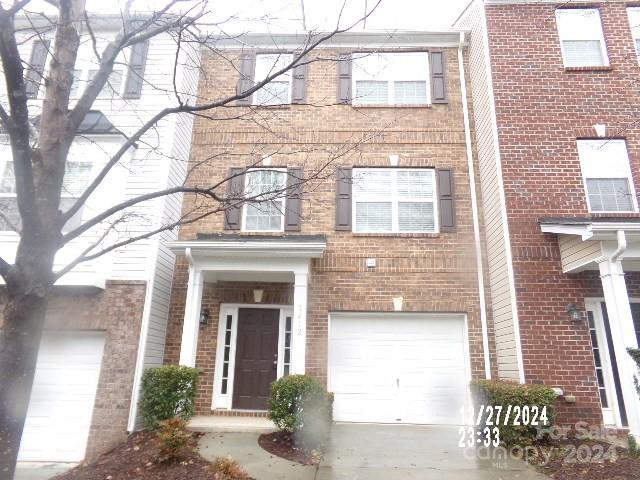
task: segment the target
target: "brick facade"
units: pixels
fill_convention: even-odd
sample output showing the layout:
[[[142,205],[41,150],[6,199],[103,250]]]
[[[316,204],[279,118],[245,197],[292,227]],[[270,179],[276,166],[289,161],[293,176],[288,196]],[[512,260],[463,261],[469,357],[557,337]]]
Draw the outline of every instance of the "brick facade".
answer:
[[[557,236],[540,233],[539,217],[589,216],[576,144],[578,138],[595,137],[594,124],[606,124],[607,136],[626,139],[636,191],[640,182],[640,130],[637,124],[637,114],[640,103],[640,71],[625,7],[632,3],[619,1],[583,4],[600,10],[611,67],[603,69],[564,69],[554,10],[565,5],[538,2],[534,4],[486,5],[486,14],[505,196],[511,244],[525,375],[528,382],[539,382],[560,387],[578,399],[575,404],[560,404],[561,420],[572,423],[579,420],[600,424],[602,420],[589,333],[586,323],[570,323],[566,310],[567,303],[575,303],[583,311],[586,297],[603,297],[598,272],[568,275],[562,272]],[[627,280],[629,295],[638,296],[638,273],[628,273]],[[572,8],[581,5],[572,1]]]
[[[102,331],[106,334],[103,356],[85,459],[90,460],[124,440],[127,434],[127,426],[140,329],[145,298],[146,284],[140,281],[108,281],[104,291],[74,291],[70,289],[54,289],[48,304],[45,329]],[[0,296],[0,312],[5,299]]]
[[[404,311],[423,312],[465,312],[468,316],[469,338],[472,373],[474,377],[484,377],[484,367],[470,194],[456,48],[446,49],[448,104],[419,108],[370,107],[357,108],[350,105],[335,105],[337,82],[336,62],[326,61],[310,63],[307,88],[309,104],[256,109],[230,108],[224,115],[241,118],[218,123],[196,118],[191,163],[194,169],[189,181],[193,184],[210,184],[225,178],[230,167],[251,166],[264,155],[272,154],[272,166],[304,166],[306,176],[317,177],[305,188],[301,234],[326,234],[327,248],[322,259],[312,259],[308,295],[306,371],[325,382],[327,374],[327,332],[329,311],[393,311],[392,297],[404,296]],[[335,166],[389,166],[389,154],[400,155],[399,165],[454,169],[457,229],[454,233],[389,235],[361,234],[335,230]],[[196,365],[204,370],[197,406],[199,414],[210,411],[217,332],[219,302],[253,303],[251,291],[254,285],[248,282],[236,284],[205,284],[203,307],[210,308],[212,321],[200,330]],[[179,358],[187,279],[186,261],[179,259],[174,278],[165,362],[174,364]],[[200,93],[201,98],[217,98],[233,93],[238,75],[225,59],[204,53]],[[223,215],[216,215],[183,227],[179,235],[182,240],[194,239],[196,234],[223,232]],[[292,286],[266,284],[264,303],[281,302],[292,304]],[[337,51],[321,50],[322,58],[337,58]],[[194,207],[193,199],[185,198],[183,213]],[[366,258],[377,258],[376,268],[366,268]]]

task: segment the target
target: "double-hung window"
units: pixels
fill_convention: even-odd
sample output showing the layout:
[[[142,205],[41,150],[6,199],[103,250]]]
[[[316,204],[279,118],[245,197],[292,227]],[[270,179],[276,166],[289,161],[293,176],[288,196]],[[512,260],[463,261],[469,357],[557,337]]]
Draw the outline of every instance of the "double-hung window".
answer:
[[[637,212],[637,205],[626,145],[624,140],[605,139],[603,140],[579,140],[577,144],[584,184],[587,196],[588,207],[590,212]]]
[[[565,67],[603,67],[609,65],[609,61],[600,17],[599,10],[594,8],[578,9],[556,9],[556,18],[562,53]]]
[[[284,219],[286,195],[286,180],[287,175],[285,169],[254,169],[247,172],[245,176],[245,195],[246,203],[243,210],[243,231],[270,231],[279,232],[284,230]]]
[[[254,104],[264,106],[290,104],[291,100],[292,73],[289,69],[288,71],[277,77],[260,89],[254,95]],[[254,81],[257,83],[261,81],[292,63],[294,57],[290,54],[276,54],[256,54],[255,73]]]
[[[11,225],[19,227],[21,222],[17,204],[14,170],[14,162],[10,159],[0,157],[0,207],[10,223],[7,223],[6,219],[0,217],[0,230],[12,230]],[[94,162],[70,159],[67,162],[61,193],[60,210],[67,211],[85,189],[92,177]],[[81,209],[65,226],[66,231],[80,224]]]
[[[636,54],[640,61],[640,7],[629,7],[627,9],[628,15],[632,36],[636,50]]]
[[[354,53],[352,64],[352,79],[353,105],[425,105],[430,103],[429,74],[428,52],[395,52],[393,53]]]
[[[354,232],[381,233],[392,233],[415,232],[432,233],[438,230],[435,184],[435,170],[424,168],[397,169],[393,168],[353,168],[353,222]]]

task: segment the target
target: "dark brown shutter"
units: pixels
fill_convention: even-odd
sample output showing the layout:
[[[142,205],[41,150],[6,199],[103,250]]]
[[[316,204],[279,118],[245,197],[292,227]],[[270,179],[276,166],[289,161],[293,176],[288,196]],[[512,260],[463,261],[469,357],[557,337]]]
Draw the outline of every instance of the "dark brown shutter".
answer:
[[[285,220],[284,231],[301,231],[302,204],[302,196],[304,175],[304,171],[302,167],[291,167],[287,169],[287,193],[285,211]]]
[[[454,175],[452,169],[437,169],[437,174],[439,205],[439,213],[440,231],[445,232],[455,232],[455,213],[454,190]]]
[[[433,51],[435,52],[430,52],[431,86],[431,99],[432,103],[447,103],[446,80],[446,67],[445,56],[443,52]]]
[[[350,104],[352,100],[352,62],[351,53],[346,54],[339,54],[338,59],[338,83],[337,102],[343,104]]]
[[[140,98],[142,90],[147,57],[149,45],[149,41],[145,41],[133,45],[131,48],[130,58],[128,72],[125,86],[124,97],[131,99]]]
[[[242,195],[244,188],[244,181],[245,177],[241,174],[245,169],[234,167],[229,169],[228,189],[227,193],[230,198],[232,198],[231,203],[234,204],[239,203],[238,197]],[[238,206],[228,206],[225,210],[225,229],[230,230],[241,230],[242,214],[242,205]]]
[[[236,94],[240,95],[250,89],[254,85],[255,67],[255,53],[245,53],[241,55],[238,68],[239,72],[239,77],[236,88]],[[252,94],[244,98],[236,100],[236,105],[251,105],[252,101]]]
[[[336,173],[336,230],[352,230],[352,168],[348,167],[338,167]]]
[[[37,39],[33,43],[28,69],[26,74],[25,83],[25,91],[27,98],[36,98],[42,81],[43,76],[50,43],[48,40],[41,40]]]
[[[309,63],[303,63],[294,67],[292,74],[292,104],[302,104],[306,103],[306,86]],[[299,60],[302,62],[307,62],[309,57],[304,57]]]

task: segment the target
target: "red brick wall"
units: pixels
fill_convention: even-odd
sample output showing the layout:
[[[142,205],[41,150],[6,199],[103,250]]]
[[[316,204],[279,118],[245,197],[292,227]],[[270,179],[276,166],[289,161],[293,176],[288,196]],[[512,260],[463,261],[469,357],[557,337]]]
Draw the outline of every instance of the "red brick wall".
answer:
[[[304,166],[306,176],[325,168],[304,196],[302,234],[327,234],[327,249],[323,258],[312,262],[308,299],[307,350],[307,371],[324,381],[327,371],[327,321],[330,310],[389,311],[393,310],[392,297],[403,296],[405,311],[467,313],[473,376],[484,376],[484,370],[468,175],[456,50],[447,49],[449,103],[428,108],[355,108],[349,105],[335,105],[337,71],[335,62],[311,63],[309,71],[308,100],[313,106],[291,106],[254,110],[233,108],[222,115],[242,118],[216,122],[196,118],[191,161],[196,168],[190,179],[193,184],[204,185],[224,179],[230,167],[250,165],[267,153],[273,153],[273,165]],[[389,166],[388,154],[400,155],[399,166],[425,166],[455,169],[457,231],[453,233],[397,235],[365,235],[335,230],[335,179],[333,173],[335,165]],[[205,296],[216,325],[209,325],[200,331],[197,365],[205,370],[198,406],[200,412],[209,409],[217,323],[217,302],[251,300],[252,283],[230,287],[226,284],[207,288]],[[173,285],[166,362],[178,361],[186,290],[186,264],[179,261]],[[215,98],[233,92],[238,74],[218,57],[205,53],[203,60],[205,73],[199,86],[202,98]],[[218,214],[181,229],[180,239],[193,239],[197,234],[223,231],[223,216]],[[377,268],[367,269],[365,260],[370,257],[377,259]],[[185,199],[184,212],[194,207],[193,199]],[[324,58],[336,57],[336,51],[321,51]]]
[[[526,380],[561,386],[569,393],[577,396],[577,404],[562,406],[565,421],[584,420],[595,423],[602,422],[588,331],[586,323],[574,324],[568,320],[566,305],[573,302],[582,307],[586,296],[601,296],[598,276],[593,274],[567,275],[561,272],[556,235],[541,235],[537,219],[544,216],[588,216],[576,143],[577,137],[594,136],[593,124],[607,124],[607,134],[626,138],[635,184],[639,181],[640,131],[636,123],[639,103],[640,73],[624,2],[590,3],[599,6],[612,69],[605,71],[564,71],[553,4],[515,5],[490,5],[486,7],[502,166],[512,250]],[[637,283],[635,274],[628,279],[635,290]]]
[[[146,287],[145,282],[135,281],[108,281],[104,291],[77,291],[54,289],[49,302],[46,320],[46,329],[91,330],[104,331],[106,336],[102,362],[86,455],[86,459],[90,460],[123,440],[127,434],[127,425],[139,337]],[[0,313],[4,302],[4,292],[0,292]]]

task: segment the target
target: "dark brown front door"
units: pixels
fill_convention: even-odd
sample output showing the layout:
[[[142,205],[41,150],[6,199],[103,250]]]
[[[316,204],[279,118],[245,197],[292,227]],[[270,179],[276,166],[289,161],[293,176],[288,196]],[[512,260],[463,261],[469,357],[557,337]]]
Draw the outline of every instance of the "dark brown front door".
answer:
[[[264,309],[240,308],[238,318],[235,370],[233,398],[233,408],[241,409],[266,410],[270,385],[277,377],[277,358],[279,315],[279,309]]]

